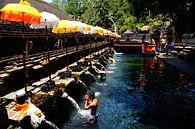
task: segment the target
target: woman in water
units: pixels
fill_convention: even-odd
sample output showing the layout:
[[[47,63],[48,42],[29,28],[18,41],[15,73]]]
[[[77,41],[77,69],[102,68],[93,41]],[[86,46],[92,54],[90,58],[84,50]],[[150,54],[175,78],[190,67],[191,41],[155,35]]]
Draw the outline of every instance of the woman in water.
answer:
[[[85,97],[85,102],[84,109],[86,110],[90,109],[91,110],[89,119],[89,123],[92,123],[93,124],[97,122],[98,113],[97,112],[98,101],[96,97],[95,99],[95,93],[94,92],[90,92],[88,96],[87,94]]]

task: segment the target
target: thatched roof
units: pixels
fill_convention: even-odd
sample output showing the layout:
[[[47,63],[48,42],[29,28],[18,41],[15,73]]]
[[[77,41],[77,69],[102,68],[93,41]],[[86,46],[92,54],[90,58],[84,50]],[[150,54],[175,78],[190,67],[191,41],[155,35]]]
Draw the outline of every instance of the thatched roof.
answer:
[[[48,3],[42,0],[27,0],[31,5],[32,6],[39,10],[41,12],[46,11],[54,14],[60,18],[61,19],[66,19],[70,20],[71,19],[70,16],[69,16],[60,10],[55,6]],[[17,3],[21,0],[0,0],[1,1],[0,4],[0,9],[6,5],[8,3]]]

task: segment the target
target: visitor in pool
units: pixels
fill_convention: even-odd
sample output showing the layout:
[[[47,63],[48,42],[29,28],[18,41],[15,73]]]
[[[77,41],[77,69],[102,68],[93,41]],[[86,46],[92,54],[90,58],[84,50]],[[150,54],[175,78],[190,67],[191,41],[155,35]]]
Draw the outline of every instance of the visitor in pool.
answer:
[[[95,98],[95,94],[92,90],[88,95],[85,96],[85,101],[84,110],[86,110],[90,109],[91,110],[89,119],[89,123],[94,124],[97,122],[98,112],[97,114],[98,101],[96,97]]]

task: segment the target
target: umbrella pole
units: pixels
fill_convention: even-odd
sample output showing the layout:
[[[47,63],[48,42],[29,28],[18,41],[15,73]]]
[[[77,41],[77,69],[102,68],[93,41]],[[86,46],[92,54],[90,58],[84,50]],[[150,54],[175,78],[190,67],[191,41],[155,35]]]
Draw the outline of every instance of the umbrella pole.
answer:
[[[90,53],[89,51],[90,57],[90,62],[91,60],[91,48],[92,48],[91,44],[92,46],[91,41],[91,37],[89,37],[90,49]]]
[[[75,36],[76,42],[76,55],[77,65],[78,63],[78,44],[79,40],[78,36]]]
[[[50,51],[49,47],[48,36],[48,32],[47,25],[45,25],[46,33],[46,37],[47,51],[48,61],[48,65],[49,79],[50,83],[51,81],[51,70],[50,57],[50,52],[48,51]]]
[[[25,87],[25,92],[27,92],[27,82],[28,76],[27,73],[28,75],[26,68],[26,61],[25,57],[26,59],[25,55],[26,57],[26,53],[27,52],[23,51],[23,65],[24,69],[25,81],[25,85],[24,83]]]
[[[84,49],[82,54],[82,58],[84,55],[86,61],[86,52],[85,41],[85,37],[82,33],[82,41],[83,49]]]
[[[65,38],[66,50],[66,64],[68,70],[69,59],[68,61],[68,44],[67,39],[65,34]]]
[[[27,92],[27,84],[28,80],[27,82],[28,78],[28,74],[26,68],[26,50],[25,49],[26,47],[24,47],[23,54],[23,62],[24,72],[24,76],[25,80],[24,81],[24,87],[25,85],[24,89],[25,87],[25,92]],[[24,20],[22,23],[22,40],[24,44],[24,46],[25,46],[24,33]]]
[[[95,53],[98,54],[98,47],[97,49],[98,45],[98,41],[96,37],[96,39],[95,42],[96,40],[95,45]]]

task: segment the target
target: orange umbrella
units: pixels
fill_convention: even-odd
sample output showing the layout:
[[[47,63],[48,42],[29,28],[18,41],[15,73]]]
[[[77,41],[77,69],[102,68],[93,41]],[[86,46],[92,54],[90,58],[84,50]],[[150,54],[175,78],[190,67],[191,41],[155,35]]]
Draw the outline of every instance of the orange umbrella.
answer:
[[[24,0],[21,0],[20,3],[10,3],[6,5],[0,10],[1,12],[1,16],[0,18],[3,20],[19,22],[24,22],[24,24],[40,24],[41,15],[38,11],[38,10],[31,6],[30,5],[29,3]]]

